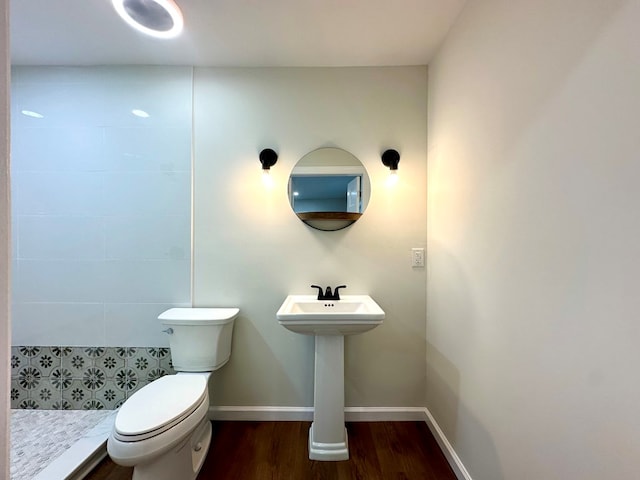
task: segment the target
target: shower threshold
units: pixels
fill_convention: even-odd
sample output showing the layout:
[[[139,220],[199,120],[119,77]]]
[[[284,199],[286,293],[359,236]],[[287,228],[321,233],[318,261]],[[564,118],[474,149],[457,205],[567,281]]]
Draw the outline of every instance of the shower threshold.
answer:
[[[78,480],[84,478],[98,462],[106,456],[106,442],[114,422],[116,411],[107,410],[23,410],[11,410],[11,480]]]

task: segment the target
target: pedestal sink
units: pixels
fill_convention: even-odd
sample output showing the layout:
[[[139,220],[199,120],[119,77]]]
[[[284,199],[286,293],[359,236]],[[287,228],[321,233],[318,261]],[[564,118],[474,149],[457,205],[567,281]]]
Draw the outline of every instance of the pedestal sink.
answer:
[[[282,326],[296,333],[315,336],[314,418],[309,434],[309,458],[313,460],[336,461],[349,459],[347,432],[344,423],[344,336],[362,333],[374,328],[382,323],[385,313],[369,295],[343,295],[340,300],[317,300],[314,295],[290,295],[285,300],[277,313],[277,319]]]

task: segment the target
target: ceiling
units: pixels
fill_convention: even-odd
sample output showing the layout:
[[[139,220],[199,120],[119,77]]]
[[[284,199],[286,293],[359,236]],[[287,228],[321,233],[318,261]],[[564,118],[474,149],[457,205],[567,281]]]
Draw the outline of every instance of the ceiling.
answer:
[[[176,0],[185,15],[185,31],[178,39],[161,40],[143,36],[123,23],[112,8],[110,0],[10,0],[11,52],[13,65],[98,65],[121,64],[220,66],[386,66],[427,64],[459,13],[466,0]]]

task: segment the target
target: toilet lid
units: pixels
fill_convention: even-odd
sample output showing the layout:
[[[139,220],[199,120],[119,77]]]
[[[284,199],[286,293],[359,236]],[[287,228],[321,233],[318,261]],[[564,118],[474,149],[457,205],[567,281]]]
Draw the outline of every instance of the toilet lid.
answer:
[[[207,377],[203,375],[168,375],[160,378],[150,383],[134,394],[123,404],[116,416],[114,427],[118,434],[126,436],[146,436],[150,433],[161,430],[180,422],[183,418],[191,414],[202,402],[207,396]]]

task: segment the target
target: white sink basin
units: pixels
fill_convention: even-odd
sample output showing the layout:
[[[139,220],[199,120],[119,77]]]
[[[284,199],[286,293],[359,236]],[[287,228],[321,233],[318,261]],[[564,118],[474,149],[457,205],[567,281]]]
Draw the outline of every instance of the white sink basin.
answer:
[[[368,295],[343,295],[340,300],[317,300],[316,295],[288,295],[276,315],[280,324],[291,331],[302,334],[313,335],[350,335],[362,333],[372,329],[381,324],[386,314],[375,301]]]

